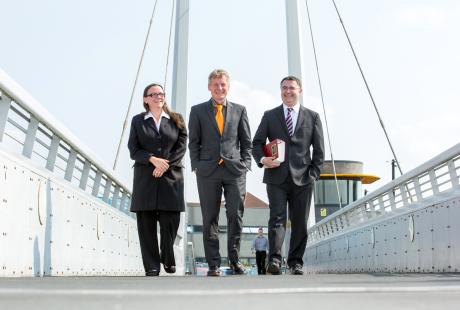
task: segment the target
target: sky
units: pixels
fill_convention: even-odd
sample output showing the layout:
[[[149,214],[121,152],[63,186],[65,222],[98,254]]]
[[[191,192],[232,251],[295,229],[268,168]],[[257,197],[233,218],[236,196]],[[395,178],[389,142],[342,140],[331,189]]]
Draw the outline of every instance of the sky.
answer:
[[[108,168],[112,167],[150,18],[155,1],[87,0],[74,1],[58,0],[0,0],[0,67],[23,87],[97,155]],[[355,0],[335,0],[340,12],[403,170],[407,172],[459,142],[460,123],[457,119],[460,114],[459,73],[460,69],[460,2],[455,0],[393,0],[377,1]],[[285,10],[285,0],[190,0],[190,20],[187,107],[210,99],[206,77],[214,68],[225,68],[231,75],[229,99],[246,106],[253,136],[264,111],[281,104],[279,86],[281,78],[288,75]],[[308,0],[331,139],[325,139],[327,148],[326,159],[330,159],[329,141],[335,160],[355,160],[364,162],[364,172],[380,176],[381,180],[365,188],[372,191],[391,180],[390,162],[393,158],[343,32],[331,0]],[[164,83],[166,74],[166,89],[171,87],[172,50],[166,63],[172,0],[158,0],[156,11],[129,118],[142,111],[142,89],[151,82]],[[304,88],[305,98],[304,105],[318,112],[324,120],[307,17],[303,13]],[[265,187],[262,183],[262,171],[253,162],[253,168],[247,177],[247,190],[266,201]],[[132,179],[131,161],[128,154],[126,132],[116,174],[130,186]],[[187,201],[198,201],[194,179],[187,160]]]

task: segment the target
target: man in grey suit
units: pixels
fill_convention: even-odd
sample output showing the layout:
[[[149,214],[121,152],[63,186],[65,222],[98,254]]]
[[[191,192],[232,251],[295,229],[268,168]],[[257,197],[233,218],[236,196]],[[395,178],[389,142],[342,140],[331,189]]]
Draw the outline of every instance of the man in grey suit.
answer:
[[[250,169],[252,144],[249,124],[245,107],[227,100],[230,79],[226,70],[216,69],[208,76],[208,88],[212,98],[208,101],[196,105],[191,108],[189,119],[189,147],[192,171],[196,173],[197,183],[203,220],[203,238],[205,254],[209,267],[208,276],[220,276],[221,257],[219,251],[219,239],[218,222],[222,193],[224,192],[227,219],[228,255],[230,266],[236,274],[244,274],[245,270],[239,259],[240,242],[242,229],[242,220],[246,190],[246,172]]]
[[[280,267],[282,259],[281,250],[284,241],[287,217],[286,206],[289,206],[289,218],[292,230],[287,261],[291,274],[298,275],[303,275],[303,257],[307,241],[307,222],[314,183],[319,177],[324,158],[324,145],[322,127],[319,114],[300,105],[299,98],[302,91],[301,81],[297,77],[289,76],[282,79],[280,86],[283,104],[271,110],[265,112],[253,140],[253,156],[259,167],[265,167],[263,181],[266,185],[270,211],[268,232],[269,242],[269,262],[267,266],[267,274],[280,274]],[[265,157],[263,148],[267,140],[280,139],[285,142],[285,160],[281,163],[274,161],[275,157]],[[309,147],[313,149],[312,154]]]

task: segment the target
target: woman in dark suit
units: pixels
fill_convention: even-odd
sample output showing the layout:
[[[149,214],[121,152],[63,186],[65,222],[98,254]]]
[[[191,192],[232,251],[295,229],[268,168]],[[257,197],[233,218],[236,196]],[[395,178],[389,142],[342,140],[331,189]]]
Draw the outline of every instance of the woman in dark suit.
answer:
[[[168,274],[176,271],[173,247],[180,221],[180,212],[184,212],[184,184],[182,159],[186,151],[186,145],[187,133],[184,121],[181,115],[170,110],[167,106],[163,87],[158,84],[150,84],[145,89],[143,95],[143,104],[146,111],[133,117],[128,144],[131,158],[135,161],[134,168],[133,188],[130,212],[136,212],[139,238],[144,268],[147,276],[158,276],[160,272],[160,262]],[[161,249],[159,249],[157,234],[157,222],[160,226],[160,241]]]

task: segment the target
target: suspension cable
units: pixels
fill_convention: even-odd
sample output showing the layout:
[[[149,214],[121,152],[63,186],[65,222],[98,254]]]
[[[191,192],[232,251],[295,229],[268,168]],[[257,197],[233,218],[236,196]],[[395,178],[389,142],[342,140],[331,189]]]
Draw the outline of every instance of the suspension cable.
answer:
[[[396,154],[392,145],[388,134],[386,130],[382,119],[379,112],[368,84],[363,71],[359,62],[356,54],[348,34],[343,21],[336,4],[334,0],[332,0],[334,6],[339,19],[347,39],[352,52],[364,82],[369,95],[380,123],[383,130],[388,143],[394,158],[397,164],[400,173],[402,176],[403,172],[399,161],[397,158]]]
[[[156,0],[153,9],[151,16],[147,33],[142,51],[135,79],[130,98],[128,107],[124,121],[121,134],[119,141],[115,158],[113,166],[113,170],[117,169],[116,168],[119,156],[121,145],[126,128],[129,115],[131,108],[135,90],[137,85],[139,75],[140,71],[143,61],[145,51],[147,46],[148,40],[152,25],[153,20],[157,5],[158,0]]]
[[[324,117],[327,136],[328,138],[329,151],[330,151],[333,170],[338,199],[339,204],[339,208],[342,208],[342,201],[339,188],[334,158],[333,156],[332,145],[329,132],[329,128],[327,120],[326,111],[323,93],[321,79],[320,77],[318,61],[312,26],[309,10],[308,0],[305,0],[306,7],[309,27],[314,55],[318,82],[321,99]]]
[[[170,26],[169,38],[168,45],[166,60],[165,75],[163,87],[164,87],[164,91],[166,92],[166,88],[167,78],[168,69],[170,50],[171,43],[173,24],[174,17],[175,5],[176,1],[171,1],[173,2],[171,15]]]

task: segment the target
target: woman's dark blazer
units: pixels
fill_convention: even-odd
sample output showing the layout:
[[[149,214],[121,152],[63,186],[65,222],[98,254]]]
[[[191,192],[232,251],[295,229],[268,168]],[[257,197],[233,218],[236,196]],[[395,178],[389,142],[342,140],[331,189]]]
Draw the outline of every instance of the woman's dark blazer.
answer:
[[[135,161],[134,168],[133,188],[130,208],[131,212],[159,210],[168,211],[184,211],[185,207],[184,202],[184,183],[182,159],[186,151],[187,132],[185,127],[181,129],[178,128],[173,120],[162,116],[159,133],[152,118],[144,119],[145,113],[141,113],[133,117],[128,144],[131,158]],[[159,178],[155,178],[152,174],[155,167],[149,162],[149,158],[153,156],[169,160],[169,169]]]

